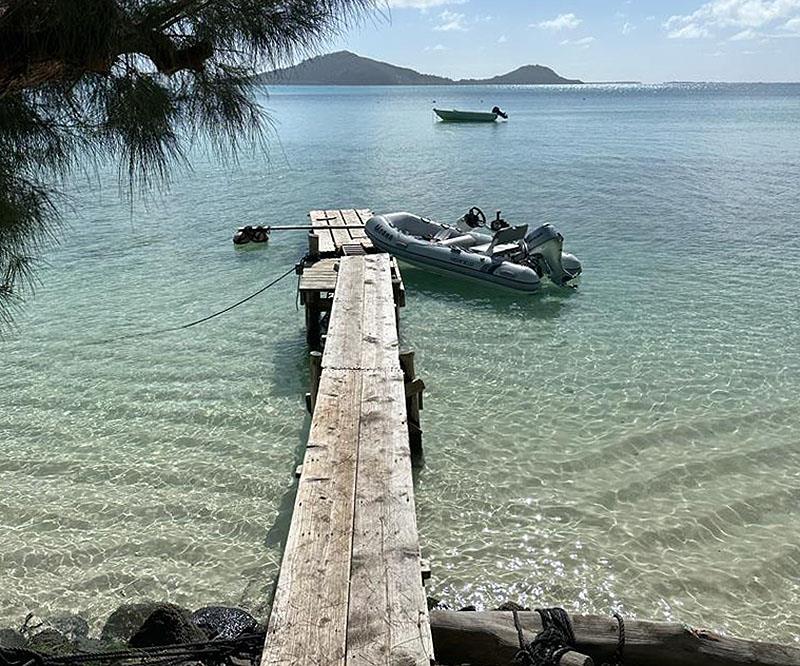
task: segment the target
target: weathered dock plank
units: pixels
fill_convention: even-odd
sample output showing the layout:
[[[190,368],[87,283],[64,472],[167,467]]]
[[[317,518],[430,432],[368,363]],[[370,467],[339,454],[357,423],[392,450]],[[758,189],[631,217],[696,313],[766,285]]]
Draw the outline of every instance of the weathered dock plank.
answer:
[[[353,254],[352,247],[358,247],[358,254],[373,252],[374,248],[371,242],[362,228],[344,229],[335,227],[355,225],[363,226],[373,213],[368,209],[329,209],[312,211],[308,214],[315,232],[319,237],[319,251],[322,256],[332,256],[340,253],[343,249],[345,254]]]
[[[336,253],[336,247],[331,230],[324,229],[329,226],[333,221],[329,217],[325,211],[316,210],[309,213],[311,224],[316,234],[319,238],[319,252],[323,255],[330,255]]]
[[[433,653],[426,600],[421,580],[419,547],[414,502],[412,472],[405,411],[405,399],[402,375],[392,370],[373,370],[363,375],[362,394],[362,411],[357,479],[347,649],[347,664],[426,664]]]
[[[391,259],[383,253],[363,256],[347,256],[340,259],[310,434],[270,621],[262,663],[273,665],[350,664],[428,666],[433,657],[429,619],[421,576],[407,420],[404,377],[400,366]]]
[[[359,372],[330,370],[322,374],[291,523],[269,623],[262,663],[277,666],[345,663],[355,488],[360,422],[359,410],[351,408],[360,402],[362,378]]]
[[[392,286],[390,276],[390,260],[387,254],[376,254],[363,257],[342,257],[323,359],[323,367],[368,369],[383,368],[399,369],[399,349]]]

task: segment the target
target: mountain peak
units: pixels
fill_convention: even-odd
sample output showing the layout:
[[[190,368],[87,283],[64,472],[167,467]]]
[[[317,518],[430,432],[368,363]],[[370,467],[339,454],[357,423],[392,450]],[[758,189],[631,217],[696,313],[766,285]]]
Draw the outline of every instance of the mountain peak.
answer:
[[[540,65],[524,65],[508,73],[488,79],[466,79],[455,81],[449,78],[420,73],[410,68],[399,67],[388,63],[364,57],[346,50],[335,52],[310,58],[294,66],[267,72],[258,76],[256,80],[263,83],[280,84],[315,85],[421,85],[500,84],[541,85],[552,84],[578,84],[582,81],[566,79],[555,73],[551,68]]]

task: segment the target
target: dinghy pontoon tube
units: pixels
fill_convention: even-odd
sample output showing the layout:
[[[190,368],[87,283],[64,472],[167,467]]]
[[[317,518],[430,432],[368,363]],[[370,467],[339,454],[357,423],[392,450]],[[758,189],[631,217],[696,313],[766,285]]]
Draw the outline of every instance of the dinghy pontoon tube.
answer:
[[[510,226],[498,216],[491,224],[495,234],[487,233],[485,216],[480,209],[473,208],[458,221],[467,228],[463,229],[404,212],[373,216],[366,224],[365,231],[376,247],[410,263],[423,267],[473,278],[519,291],[534,292],[540,289],[542,278],[546,277],[556,285],[574,287],[581,272],[581,264],[573,255],[563,252],[563,238],[550,224],[544,224],[529,232],[528,225]]]

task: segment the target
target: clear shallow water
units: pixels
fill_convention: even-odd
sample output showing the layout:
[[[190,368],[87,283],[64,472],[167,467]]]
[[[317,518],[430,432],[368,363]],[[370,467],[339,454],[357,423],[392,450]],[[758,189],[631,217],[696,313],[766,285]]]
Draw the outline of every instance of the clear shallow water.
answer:
[[[237,301],[286,269],[304,250],[303,236],[275,236],[267,251],[235,254],[229,240],[240,224],[301,222],[309,208],[364,206],[383,211],[406,209],[452,220],[474,203],[516,222],[555,222],[586,267],[581,290],[522,299],[404,269],[409,296],[402,331],[429,389],[424,414],[426,465],[417,475],[417,505],[423,550],[434,566],[430,593],[449,603],[491,607],[503,600],[679,620],[746,635],[800,641],[800,334],[798,330],[800,86],[688,86],[556,88],[275,88],[266,103],[278,125],[269,157],[246,153],[238,165],[219,165],[198,154],[192,172],[178,175],[169,193],[132,209],[119,198],[114,174],[75,184],[68,235],[40,274],[44,284],[18,320],[18,331],[0,344],[0,623],[16,622],[28,612],[79,611],[99,623],[118,603],[142,597],[168,598],[182,604],[235,603],[265,613],[291,512],[294,467],[301,457],[307,426],[302,397],[307,379],[302,320],[291,281],[224,317],[186,331],[99,345],[106,338],[189,321]],[[439,107],[505,107],[512,120],[497,126],[441,125],[431,118],[433,99]]]

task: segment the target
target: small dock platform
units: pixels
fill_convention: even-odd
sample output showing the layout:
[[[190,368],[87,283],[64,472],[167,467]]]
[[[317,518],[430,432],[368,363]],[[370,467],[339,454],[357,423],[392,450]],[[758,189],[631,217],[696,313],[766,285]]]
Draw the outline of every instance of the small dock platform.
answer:
[[[299,287],[306,309],[306,322],[316,333],[309,337],[312,420],[291,522],[268,629],[262,663],[277,666],[345,665],[428,666],[434,658],[423,578],[415,510],[410,442],[417,430],[423,383],[413,375],[413,355],[400,353],[398,326],[399,294],[403,293],[399,269],[389,254],[377,253],[359,229],[324,230],[324,226],[354,225],[369,218],[367,210],[313,211],[309,249],[318,249],[316,261],[304,269]],[[321,317],[327,317],[326,335],[321,335]],[[416,419],[416,430],[409,426],[409,411]]]

